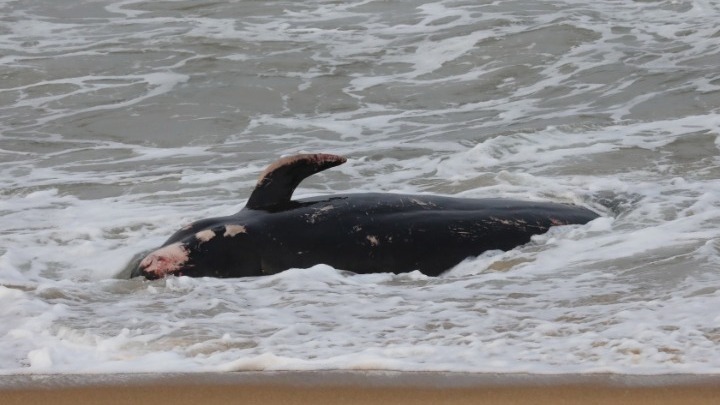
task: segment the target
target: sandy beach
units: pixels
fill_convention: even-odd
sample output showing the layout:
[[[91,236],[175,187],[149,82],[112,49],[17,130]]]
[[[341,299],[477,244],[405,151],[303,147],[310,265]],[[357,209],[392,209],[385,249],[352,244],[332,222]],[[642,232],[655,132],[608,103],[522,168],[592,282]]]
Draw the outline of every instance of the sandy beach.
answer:
[[[6,405],[44,403],[62,404],[224,404],[238,402],[245,404],[276,404],[299,403],[330,404],[408,403],[419,404],[473,404],[482,403],[505,404],[707,404],[716,403],[720,393],[720,376],[686,376],[564,375],[560,376],[426,373],[364,372],[268,372],[263,373],[91,375],[53,375],[7,376],[0,377],[0,403]]]

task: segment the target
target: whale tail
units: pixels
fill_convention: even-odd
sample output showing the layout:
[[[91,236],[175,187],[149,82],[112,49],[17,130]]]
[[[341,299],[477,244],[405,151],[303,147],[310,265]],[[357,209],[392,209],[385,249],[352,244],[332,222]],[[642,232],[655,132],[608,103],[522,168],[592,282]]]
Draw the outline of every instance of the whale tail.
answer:
[[[329,154],[302,154],[283,158],[270,165],[261,175],[245,207],[254,210],[265,209],[289,202],[295,189],[303,180],[311,175],[346,162],[345,157]]]

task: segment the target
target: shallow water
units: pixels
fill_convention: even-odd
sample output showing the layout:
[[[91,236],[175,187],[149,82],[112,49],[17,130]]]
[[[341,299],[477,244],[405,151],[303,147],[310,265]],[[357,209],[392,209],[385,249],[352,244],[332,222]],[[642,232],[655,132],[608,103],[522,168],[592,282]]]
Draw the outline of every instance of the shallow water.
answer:
[[[0,1],[0,315],[0,372],[5,374],[176,371],[367,369],[558,373],[618,372],[643,374],[720,372],[720,281],[718,251],[720,247],[720,70],[720,6],[711,1],[598,2],[576,1],[431,2],[131,1]],[[231,214],[243,206],[261,169],[282,154],[322,151],[347,155],[349,163],[304,181],[296,196],[353,191],[411,192],[478,197],[503,197],[576,203],[604,214],[586,226],[559,227],[510,252],[491,252],[463,263],[438,279],[412,274],[355,275],[321,265],[262,278],[229,280],[173,278],[151,282],[116,278],[134,254],[157,246],[182,224],[204,217]]]

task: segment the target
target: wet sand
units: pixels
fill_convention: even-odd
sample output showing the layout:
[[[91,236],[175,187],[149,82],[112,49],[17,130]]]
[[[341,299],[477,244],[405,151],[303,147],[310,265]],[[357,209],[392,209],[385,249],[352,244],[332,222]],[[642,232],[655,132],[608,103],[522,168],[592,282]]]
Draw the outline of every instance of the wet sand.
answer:
[[[714,404],[720,397],[720,376],[686,376],[566,375],[559,376],[428,373],[362,372],[263,372],[257,373],[157,374],[113,375],[5,376],[0,376],[0,403],[4,405],[46,403],[63,404],[201,404],[205,405],[235,403],[269,405],[295,403],[332,404],[370,404],[374,403],[415,404],[475,404],[479,403],[508,404]]]

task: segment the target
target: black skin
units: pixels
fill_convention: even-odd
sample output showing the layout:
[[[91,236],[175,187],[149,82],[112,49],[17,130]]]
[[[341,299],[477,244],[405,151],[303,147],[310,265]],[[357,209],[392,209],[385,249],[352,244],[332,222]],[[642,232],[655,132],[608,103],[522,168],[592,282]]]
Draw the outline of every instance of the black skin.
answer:
[[[497,199],[469,199],[434,196],[371,193],[326,196],[285,202],[251,209],[247,208],[232,216],[201,220],[173,235],[163,246],[179,242],[189,251],[189,261],[170,274],[198,277],[245,277],[272,274],[291,268],[306,268],[320,263],[357,273],[376,273],[383,272],[402,273],[417,270],[429,276],[437,276],[466,259],[490,250],[509,250],[529,242],[532,235],[545,233],[551,226],[569,224],[584,224],[598,217],[596,213],[585,208],[565,204]],[[232,236],[224,236],[227,225],[243,225],[246,231]],[[196,238],[196,233],[208,229],[214,231],[214,237],[204,242]],[[133,269],[131,276],[159,277],[138,267]]]

